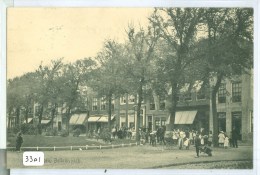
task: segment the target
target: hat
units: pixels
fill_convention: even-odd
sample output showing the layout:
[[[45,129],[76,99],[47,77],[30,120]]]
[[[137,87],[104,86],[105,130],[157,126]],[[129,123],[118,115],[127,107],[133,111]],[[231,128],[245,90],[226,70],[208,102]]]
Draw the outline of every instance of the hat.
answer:
[[[220,133],[225,133],[222,131],[220,131]]]

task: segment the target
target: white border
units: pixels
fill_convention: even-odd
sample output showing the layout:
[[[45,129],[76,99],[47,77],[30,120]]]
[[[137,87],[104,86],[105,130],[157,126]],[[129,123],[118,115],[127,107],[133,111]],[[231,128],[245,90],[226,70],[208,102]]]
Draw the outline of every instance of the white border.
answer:
[[[85,170],[79,169],[67,170],[39,169],[35,170],[29,169],[12,169],[10,173],[15,175],[46,174],[52,175],[57,174],[61,174],[65,175],[70,174],[76,174],[83,175],[88,174],[123,174],[123,173],[140,175],[143,174],[178,174],[248,174],[258,174],[257,166],[260,156],[260,149],[256,146],[260,144],[257,134],[259,132],[260,120],[257,118],[260,113],[260,109],[259,96],[257,99],[258,91],[260,88],[258,75],[260,74],[260,65],[259,58],[260,52],[258,48],[259,37],[258,32],[260,22],[258,9],[260,8],[260,4],[258,0],[213,0],[174,0],[176,1],[168,0],[93,0],[12,0],[2,0],[6,2],[0,2],[1,16],[1,42],[0,46],[1,48],[0,71],[0,86],[1,84],[0,94],[0,149],[6,148],[6,75],[6,7],[10,6],[19,7],[170,7],[168,6],[175,7],[254,7],[254,20],[255,22],[254,31],[254,98],[254,170],[176,170],[109,170],[105,173],[104,170]]]

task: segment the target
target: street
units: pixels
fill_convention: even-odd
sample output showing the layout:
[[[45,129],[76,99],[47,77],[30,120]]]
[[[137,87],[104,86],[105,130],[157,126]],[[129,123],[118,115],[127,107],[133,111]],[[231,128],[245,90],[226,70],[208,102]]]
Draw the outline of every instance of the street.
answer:
[[[169,149],[163,146],[159,145],[155,147],[149,145],[137,146],[122,148],[95,150],[87,150],[65,151],[45,151],[45,163],[44,167],[38,167],[41,168],[74,168],[81,169],[79,168],[90,169],[139,169],[170,168],[174,169],[176,168],[185,169],[191,168],[185,165],[210,162],[229,161],[247,161],[252,162],[253,158],[253,150],[252,146],[241,146],[238,148],[230,148],[226,149],[220,148],[213,148],[213,156],[209,158],[206,154],[202,153],[199,158],[195,158],[195,149],[192,145],[189,150],[179,150],[175,147]],[[8,168],[25,168],[22,164],[22,152],[19,153],[10,151],[6,153],[8,158],[7,163]]]

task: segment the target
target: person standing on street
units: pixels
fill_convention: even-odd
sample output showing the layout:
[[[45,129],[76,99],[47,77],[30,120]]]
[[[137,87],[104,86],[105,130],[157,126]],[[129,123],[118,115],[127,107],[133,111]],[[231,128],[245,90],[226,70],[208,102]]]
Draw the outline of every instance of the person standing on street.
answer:
[[[194,143],[196,150],[196,156],[197,154],[196,158],[200,157],[199,156],[199,152],[201,141],[199,137],[199,133],[198,135],[197,133],[194,141]]]
[[[20,152],[21,148],[21,146],[23,142],[22,132],[20,132],[17,134],[16,143],[16,151]]]
[[[237,139],[238,141],[239,134],[236,128],[237,127],[233,127],[232,132],[232,144],[235,149],[235,147],[238,148]]]

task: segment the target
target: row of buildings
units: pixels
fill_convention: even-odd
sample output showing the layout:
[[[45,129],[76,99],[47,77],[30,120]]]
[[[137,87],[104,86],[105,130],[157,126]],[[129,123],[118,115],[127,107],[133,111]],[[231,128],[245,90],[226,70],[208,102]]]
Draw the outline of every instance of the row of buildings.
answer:
[[[235,127],[240,131],[241,139],[246,140],[253,131],[253,76],[248,74],[232,79],[225,79],[222,83],[217,95],[217,113],[218,117],[219,131],[230,133],[233,127]],[[210,101],[209,88],[204,86],[202,82],[199,82],[189,93],[185,89],[178,95],[178,101],[177,110],[173,127],[177,129],[186,129],[199,130],[203,127],[207,132],[213,129],[212,109]],[[59,106],[57,109],[56,115],[52,123],[53,127],[60,131],[63,129],[67,129],[68,123],[71,129],[80,128],[84,132],[98,130],[107,127],[108,121],[108,108],[106,100],[103,98],[98,98],[94,96],[88,96],[88,110],[73,114],[67,122],[65,106]],[[170,118],[169,110],[170,104],[167,96],[161,97],[152,93],[146,96],[142,102],[141,111],[140,127],[146,128],[151,131],[156,129],[161,126],[165,126],[170,123]],[[112,116],[111,118],[112,126],[125,127],[135,129],[137,125],[136,120],[137,96],[127,94],[112,101]],[[28,122],[37,123],[37,104],[35,104]],[[42,124],[48,126],[51,124],[49,117],[45,117],[42,121]]]

